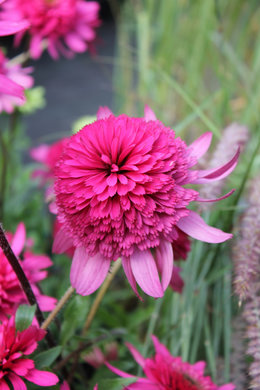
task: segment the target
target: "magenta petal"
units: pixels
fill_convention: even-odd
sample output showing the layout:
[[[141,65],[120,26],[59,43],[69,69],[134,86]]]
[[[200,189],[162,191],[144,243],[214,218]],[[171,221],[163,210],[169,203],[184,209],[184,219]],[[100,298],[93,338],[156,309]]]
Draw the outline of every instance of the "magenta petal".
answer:
[[[118,375],[125,378],[135,378],[135,376],[129,374],[123,371],[118,369],[107,362],[105,362],[106,366],[113,372],[117,375]]]
[[[8,379],[9,379],[13,386],[14,390],[27,390],[27,388],[25,384],[21,378],[15,374],[14,375],[11,371],[8,375]],[[9,390],[9,387],[8,388]]]
[[[26,375],[25,376],[26,379],[31,382],[38,385],[43,386],[52,386],[58,383],[59,381],[58,377],[54,374],[50,372],[46,371],[42,371],[35,369],[33,369]]]
[[[145,363],[145,359],[135,347],[129,343],[125,343],[128,348],[136,361],[141,367],[144,367]]]
[[[189,215],[180,219],[177,224],[177,227],[185,233],[190,236],[201,241],[211,243],[220,243],[232,238],[232,234],[226,233],[216,228],[210,226],[206,224],[204,220],[196,213],[194,211],[190,211]]]
[[[233,171],[237,164],[240,152],[240,149],[238,148],[237,152],[229,162],[218,168],[213,169],[209,170],[204,170],[198,171],[198,178],[195,180],[190,183],[198,184],[201,184],[210,182],[222,179],[226,177]]]
[[[144,117],[146,121],[155,120],[157,120],[156,116],[152,109],[147,105],[145,105],[144,110]]]
[[[52,250],[55,253],[60,254],[65,252],[72,247],[73,247],[73,242],[71,238],[67,236],[67,235],[64,230],[64,229],[61,228],[56,234],[54,240]]]
[[[85,247],[78,247],[75,251],[73,258],[70,275],[71,283],[74,288],[75,288],[77,293],[84,296],[92,293],[100,287],[107,275],[111,262],[110,260],[106,259],[99,253],[91,257],[87,253]]]
[[[112,111],[106,106],[102,107],[103,106],[99,107],[98,111],[97,112],[97,118],[98,120],[107,118],[111,115],[113,115]]]
[[[1,379],[0,384],[0,390],[10,390],[9,386],[7,384],[4,379]]]
[[[0,36],[5,36],[14,34],[25,29],[29,27],[29,23],[27,21],[23,21],[17,22],[11,21],[5,22],[7,21],[0,21]]]
[[[155,298],[162,297],[164,293],[161,285],[156,264],[154,259],[150,251],[151,250],[141,251],[137,248],[130,257],[130,262],[133,274],[137,282],[144,292],[149,295]]]
[[[232,195],[235,191],[235,189],[233,189],[226,194],[219,198],[211,199],[206,199],[198,197],[196,200],[196,201],[201,202],[216,202],[227,198]]]
[[[0,93],[1,93],[17,97],[23,100],[25,100],[24,92],[24,88],[20,85],[11,80],[7,77],[3,75],[0,74]]]
[[[219,387],[218,390],[235,390],[235,385],[231,383],[227,384],[224,385]]]
[[[197,160],[204,155],[207,151],[211,143],[212,138],[212,134],[211,132],[207,132],[203,134],[191,144],[189,145],[188,150],[191,156],[195,158]]]
[[[26,236],[26,232],[24,223],[20,222],[18,226],[14,235],[11,246],[14,253],[17,257],[22,251],[25,243]]]
[[[67,381],[65,381],[61,384],[60,389],[61,390],[70,390],[70,389],[69,385]],[[98,389],[97,386],[98,385],[96,385],[93,390]]]
[[[148,380],[147,380],[143,382],[140,381],[140,377],[138,380],[138,381],[124,388],[124,390],[161,390],[161,385],[159,384],[157,384]]]
[[[137,296],[142,302],[143,300],[139,294],[137,290],[136,282],[131,268],[130,259],[125,257],[123,257],[122,260],[122,265],[127,278],[130,284],[130,285]]]
[[[156,249],[156,259],[160,273],[161,273],[161,282],[163,290],[165,291],[169,284],[171,279],[171,277],[173,270],[173,265],[174,257],[171,243],[169,241],[165,240],[161,240],[160,244]]]
[[[159,342],[158,338],[154,335],[151,335],[152,339],[156,353],[157,354],[160,356],[164,357],[165,359],[169,359],[170,362],[172,360],[172,356],[168,350],[163,344]]]

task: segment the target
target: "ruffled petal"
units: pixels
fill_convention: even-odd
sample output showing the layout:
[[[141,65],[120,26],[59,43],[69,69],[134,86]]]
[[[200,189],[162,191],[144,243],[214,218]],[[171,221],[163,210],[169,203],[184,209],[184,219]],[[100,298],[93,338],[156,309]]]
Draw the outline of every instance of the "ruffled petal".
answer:
[[[141,251],[137,248],[130,257],[130,262],[132,271],[136,281],[145,293],[155,298],[162,297],[164,293],[161,284],[158,273],[157,267],[154,259],[150,251],[151,250]]]
[[[25,243],[26,236],[26,232],[24,223],[20,222],[18,226],[14,235],[11,246],[14,253],[17,257],[22,251]]]
[[[125,343],[128,348],[130,351],[132,355],[138,364],[142,367],[144,367],[145,363],[145,359],[135,347],[131,344],[126,342],[127,343]]]
[[[172,246],[170,242],[166,240],[161,240],[160,244],[156,249],[155,256],[159,270],[161,274],[161,282],[163,290],[165,291],[169,284],[171,279],[171,277],[173,270],[173,264],[174,258]]]
[[[77,293],[84,296],[92,293],[100,287],[107,275],[111,262],[110,260],[106,259],[99,253],[91,257],[87,253],[85,247],[78,247],[75,251],[73,258],[70,275],[71,283],[74,288],[75,288]]]
[[[237,165],[240,152],[240,149],[238,148],[237,152],[229,162],[225,164],[220,167],[209,170],[204,170],[198,171],[198,178],[193,181],[189,182],[192,184],[201,184],[208,183],[214,181],[220,180],[226,177],[233,171],[236,166]]]
[[[97,112],[97,118],[98,120],[107,118],[111,115],[113,115],[112,111],[106,106],[102,107],[103,106],[99,107],[98,111]]]
[[[147,105],[145,105],[144,110],[144,119],[147,121],[153,120],[157,120],[156,116],[152,109]]]
[[[73,242],[71,238],[67,236],[64,229],[63,228],[59,228],[61,229],[56,233],[53,244],[52,251],[55,253],[60,254],[65,252],[73,246]]]
[[[196,162],[195,163],[191,165],[195,165],[195,164],[198,160],[201,157],[206,153],[211,143],[212,138],[212,134],[211,132],[207,132],[203,134],[191,144],[189,145],[188,150],[191,157],[195,158]]]
[[[204,220],[196,213],[194,211],[190,211],[189,215],[180,219],[177,224],[177,227],[185,233],[194,238],[204,242],[213,243],[220,243],[232,238],[232,234],[226,233],[216,228],[210,226],[206,224]]]
[[[143,300],[139,294],[137,290],[136,282],[132,271],[129,257],[123,257],[122,260],[122,265],[127,278],[130,284],[130,285],[137,296],[142,302]]]
[[[216,202],[227,198],[232,195],[235,191],[235,189],[233,189],[226,194],[219,198],[211,199],[207,199],[198,197],[196,200],[196,201],[201,202]]]

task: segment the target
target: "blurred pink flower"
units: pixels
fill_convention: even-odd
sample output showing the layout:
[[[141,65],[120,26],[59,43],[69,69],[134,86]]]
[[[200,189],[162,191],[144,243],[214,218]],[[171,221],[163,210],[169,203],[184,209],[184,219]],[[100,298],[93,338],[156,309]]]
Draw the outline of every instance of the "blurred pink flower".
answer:
[[[7,237],[16,256],[20,256],[23,251],[23,260],[20,260],[21,265],[30,283],[42,311],[51,311],[54,307],[56,303],[56,299],[42,294],[37,285],[37,283],[47,277],[47,271],[43,269],[52,265],[51,259],[44,255],[33,254],[30,249],[25,246],[26,234],[24,223],[20,223],[17,228],[16,233],[13,235],[7,232]],[[27,300],[21,287],[16,275],[1,249],[0,250],[0,320],[3,320],[8,315],[14,314],[18,306],[23,303],[27,303]]]
[[[214,384],[209,376],[204,376],[204,372],[206,364],[204,361],[200,361],[194,364],[192,364],[185,362],[179,357],[173,357],[164,345],[160,343],[156,337],[152,336],[155,349],[155,356],[152,358],[144,358],[131,344],[127,343],[128,348],[136,361],[142,368],[145,374],[145,377],[136,377],[120,370],[106,363],[109,368],[116,374],[122,377],[129,378],[136,378],[136,382],[124,388],[126,390],[197,390],[232,390],[236,387],[231,383],[219,387],[215,384]]]
[[[116,360],[118,359],[118,347],[117,343],[113,342],[106,344],[104,354],[102,351],[99,347],[94,347],[91,352],[84,356],[84,360],[90,364],[92,366],[97,369],[98,368],[106,362]]]
[[[33,78],[28,74],[32,72],[32,67],[23,68],[18,64],[13,63],[7,59],[0,48],[0,112],[5,111],[8,113],[12,113],[15,106],[22,106],[25,102],[24,89],[32,88],[33,83]]]
[[[186,184],[205,184],[224,178],[232,172],[238,162],[239,150],[229,162],[217,168],[209,170],[195,170],[191,169],[208,149],[212,137],[211,133],[205,133],[188,147],[179,137],[175,138],[174,132],[158,121],[150,108],[146,107],[145,118],[133,118],[123,115],[115,117],[108,108],[101,108],[98,112],[98,120],[86,126],[70,138],[56,167],[55,173],[56,179],[55,188],[58,217],[62,227],[56,235],[53,248],[56,253],[62,253],[72,246],[76,246],[71,269],[71,284],[80,295],[88,295],[95,291],[103,282],[109,270],[111,263],[121,257],[125,273],[133,289],[138,296],[136,281],[146,294],[156,297],[162,297],[171,280],[173,272],[173,251],[171,243],[178,240],[178,230],[196,239],[211,243],[219,243],[230,239],[232,235],[207,225],[199,215],[186,207],[193,201],[207,201],[214,202],[225,198],[232,194],[234,190],[218,199],[202,199],[197,191],[187,188]]]
[[[25,356],[32,354],[37,347],[37,342],[44,338],[46,331],[42,330],[35,326],[31,326],[21,332],[17,331],[16,332],[14,316],[0,324],[0,390],[7,390],[12,388],[15,390],[25,390],[26,386],[23,380],[25,379],[40,386],[54,386],[59,380],[57,376],[51,372],[36,370],[33,359],[29,359]]]
[[[28,31],[30,38],[30,53],[32,58],[37,59],[41,56],[45,44],[49,53],[54,59],[58,58],[60,53],[68,57],[72,56],[74,52],[85,52],[89,47],[89,43],[95,39],[96,35],[95,30],[100,24],[98,16],[99,8],[98,2],[94,1],[74,0],[8,0],[3,5],[3,9],[0,15],[1,20],[20,23],[25,22],[29,23]],[[17,33],[15,37],[15,44],[18,46],[26,30]]]

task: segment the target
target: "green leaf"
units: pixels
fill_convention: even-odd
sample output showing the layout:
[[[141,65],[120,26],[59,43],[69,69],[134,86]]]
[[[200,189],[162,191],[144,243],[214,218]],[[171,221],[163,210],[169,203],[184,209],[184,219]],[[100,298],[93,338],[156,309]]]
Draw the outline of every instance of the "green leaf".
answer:
[[[16,327],[17,330],[22,331],[29,327],[31,325],[34,315],[35,315],[36,305],[31,305],[33,306],[27,305],[20,305],[17,310],[16,313],[15,319]]]
[[[98,386],[98,390],[108,390],[106,389],[113,390],[123,390],[121,389],[135,382],[136,382],[136,378],[119,378],[115,379],[105,379],[101,381],[99,381]]]
[[[39,353],[34,359],[36,367],[40,369],[42,368],[51,366],[51,365],[57,358],[60,355],[62,348],[61,346],[56,346],[46,351]]]

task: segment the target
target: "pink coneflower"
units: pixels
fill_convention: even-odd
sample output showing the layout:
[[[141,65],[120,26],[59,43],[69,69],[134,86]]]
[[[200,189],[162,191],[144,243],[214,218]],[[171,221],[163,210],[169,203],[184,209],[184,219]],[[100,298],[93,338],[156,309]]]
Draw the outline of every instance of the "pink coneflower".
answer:
[[[32,71],[32,67],[23,68],[18,64],[14,64],[5,57],[3,53],[0,48],[0,114],[3,110],[8,113],[12,113],[15,106],[22,106],[25,102],[24,89],[32,88],[33,83],[33,78],[28,74]]]
[[[33,254],[28,248],[24,248],[26,236],[25,227],[23,223],[20,223],[17,228],[16,232],[13,237],[10,233],[6,233],[11,245],[12,249],[16,256],[19,256],[24,249],[23,256],[23,260],[20,260],[23,269],[30,283],[42,311],[49,311],[53,309],[56,303],[56,299],[42,294],[37,285],[37,283],[47,277],[47,273],[46,268],[52,265],[51,259],[44,255]],[[27,303],[26,297],[21,287],[16,275],[1,249],[0,250],[0,320],[3,320],[8,315],[14,314],[18,306],[23,303]]]
[[[28,359],[27,356],[33,353],[37,346],[37,342],[43,339],[46,333],[47,332],[35,326],[31,326],[21,332],[16,331],[14,317],[11,317],[8,321],[4,321],[0,326],[0,388],[3,390],[7,390],[12,388],[15,390],[27,389],[23,379],[25,379],[40,386],[52,386],[58,383],[58,377],[54,374],[50,372],[37,370],[32,359]]]
[[[36,59],[40,57],[46,44],[49,53],[54,59],[58,58],[60,53],[66,56],[71,56],[75,52],[83,52],[87,50],[90,42],[94,40],[96,36],[95,29],[101,24],[98,18],[99,4],[95,1],[73,0],[9,0],[3,4],[3,9],[0,18],[5,21],[18,22],[24,21],[29,23],[28,31],[30,38],[30,53],[32,58]],[[21,31],[15,35],[15,44],[18,45],[24,35],[25,31]]]
[[[120,370],[107,363],[107,365],[113,372],[122,377],[129,378],[136,378],[136,382],[124,388],[127,390],[140,390],[138,389],[147,390],[232,390],[236,387],[232,384],[227,384],[220,387],[213,383],[209,376],[204,376],[204,372],[206,364],[204,361],[200,361],[194,364],[192,364],[185,362],[179,357],[173,357],[164,345],[160,343],[156,337],[152,336],[153,341],[156,352],[154,358],[144,358],[131,344],[127,343],[128,348],[136,361],[142,368],[145,374],[145,377],[136,377]]]
[[[58,253],[63,252],[72,245],[76,246],[71,269],[71,284],[80,295],[89,295],[100,286],[108,273],[111,262],[121,256],[124,270],[133,289],[138,296],[136,281],[144,292],[154,297],[162,297],[171,279],[173,272],[173,252],[171,243],[178,240],[178,230],[196,239],[211,243],[218,243],[228,240],[233,236],[207,225],[199,215],[186,207],[193,201],[216,201],[229,196],[233,191],[218,199],[205,200],[200,198],[199,193],[193,189],[187,188],[187,184],[206,184],[223,178],[230,174],[237,164],[239,152],[225,165],[211,170],[195,170],[191,169],[208,149],[212,137],[211,133],[205,133],[188,147],[182,139],[175,137],[174,131],[166,127],[156,119],[152,111],[146,108],[145,118],[132,118],[125,115],[115,116],[107,109],[99,109],[97,121],[88,125],[70,138],[57,165],[55,189],[59,220],[63,226],[55,237],[54,250]]]

